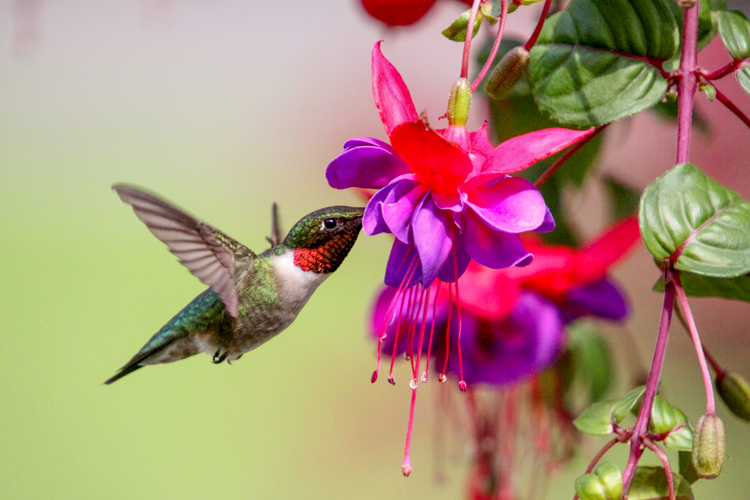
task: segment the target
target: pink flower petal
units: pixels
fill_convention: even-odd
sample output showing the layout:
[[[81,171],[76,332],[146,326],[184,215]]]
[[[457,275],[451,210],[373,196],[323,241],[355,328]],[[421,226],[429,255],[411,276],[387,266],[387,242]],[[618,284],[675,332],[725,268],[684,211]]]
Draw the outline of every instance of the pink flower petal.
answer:
[[[532,132],[507,140],[495,148],[493,154],[488,159],[479,173],[467,180],[464,189],[471,190],[498,176],[522,170],[532,165],[538,161],[548,157],[570,146],[592,134],[595,129],[591,128],[585,131],[578,131],[559,128],[551,128]]]
[[[547,210],[543,198],[539,192],[531,183],[524,179],[516,177],[499,178],[492,186],[484,186],[468,193],[468,199],[467,203],[485,223],[493,229],[510,233],[518,233],[535,230],[544,223]]]
[[[634,215],[622,219],[602,235],[582,249],[576,256],[574,267],[578,282],[582,284],[593,282],[604,277],[607,271],[629,253],[640,240],[638,217]]]
[[[401,76],[392,64],[383,55],[380,48],[381,41],[377,41],[373,48],[371,57],[372,79],[372,85],[374,100],[387,134],[390,136],[392,131],[399,125],[419,120],[419,116],[416,111],[408,89]]]
[[[459,282],[461,306],[470,313],[489,321],[498,321],[509,315],[514,308],[521,292],[520,281],[509,278],[505,272],[491,269],[472,262],[466,272]]]

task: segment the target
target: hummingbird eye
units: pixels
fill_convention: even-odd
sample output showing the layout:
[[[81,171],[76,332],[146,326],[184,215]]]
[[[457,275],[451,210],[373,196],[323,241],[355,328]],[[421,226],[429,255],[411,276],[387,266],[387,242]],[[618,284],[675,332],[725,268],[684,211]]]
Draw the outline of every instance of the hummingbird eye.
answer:
[[[326,230],[332,230],[336,228],[338,224],[336,220],[331,218],[324,220],[323,225],[322,223],[322,228]]]

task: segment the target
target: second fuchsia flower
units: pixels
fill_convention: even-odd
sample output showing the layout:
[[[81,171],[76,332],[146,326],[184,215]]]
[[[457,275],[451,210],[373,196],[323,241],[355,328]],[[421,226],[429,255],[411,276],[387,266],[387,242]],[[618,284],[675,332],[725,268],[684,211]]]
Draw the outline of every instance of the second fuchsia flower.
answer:
[[[352,187],[378,189],[366,207],[363,226],[367,235],[390,232],[396,237],[386,271],[385,284],[410,286],[417,283],[427,289],[435,279],[452,284],[463,273],[471,260],[494,269],[529,264],[533,258],[518,239],[518,234],[527,231],[551,231],[554,227],[554,221],[539,191],[525,179],[508,176],[573,144],[591,134],[594,130],[578,131],[555,128],[537,131],[511,139],[494,148],[488,140],[486,125],[470,134],[464,125],[466,116],[453,118],[449,108],[449,127],[438,130],[430,129],[417,113],[408,90],[399,73],[383,55],[378,41],[372,50],[372,80],[374,99],[391,144],[370,138],[357,138],[347,142],[342,153],[328,165],[327,178],[332,187],[340,189]],[[451,100],[462,91],[457,84]],[[470,99],[469,89],[464,89],[466,99]]]

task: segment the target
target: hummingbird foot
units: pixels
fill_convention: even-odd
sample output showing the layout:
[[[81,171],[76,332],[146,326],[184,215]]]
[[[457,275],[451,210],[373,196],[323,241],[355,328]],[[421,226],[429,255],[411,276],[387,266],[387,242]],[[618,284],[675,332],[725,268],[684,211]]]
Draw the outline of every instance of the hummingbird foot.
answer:
[[[224,361],[227,357],[228,355],[228,351],[227,351],[222,354],[219,353],[221,353],[220,349],[213,355],[212,362],[215,364],[219,364]]]

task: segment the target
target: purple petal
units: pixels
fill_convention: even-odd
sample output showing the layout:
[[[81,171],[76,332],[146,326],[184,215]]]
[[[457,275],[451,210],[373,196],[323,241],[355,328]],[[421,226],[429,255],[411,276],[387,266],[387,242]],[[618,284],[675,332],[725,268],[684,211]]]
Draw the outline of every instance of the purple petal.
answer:
[[[461,212],[465,210],[465,201],[466,195],[460,192],[454,192],[445,194],[432,191],[431,196],[437,208],[441,210],[449,210],[455,212]]]
[[[367,138],[359,138],[346,142],[344,151],[329,164],[326,171],[326,177],[331,187],[338,189],[353,187],[378,189],[384,187],[394,178],[410,172],[409,168],[395,153],[392,148],[381,141]],[[367,141],[372,141],[375,145],[370,145]]]
[[[453,251],[438,275],[438,279],[444,282],[449,283],[454,282],[464,274],[471,260],[462,237],[458,235],[454,238]],[[453,253],[455,253],[455,265],[454,262]]]
[[[406,179],[399,182],[389,194],[382,206],[382,211],[383,217],[391,232],[400,240],[405,243],[411,243],[411,222],[416,208],[422,201],[428,190],[418,182]]]
[[[524,266],[531,262],[532,256],[524,247],[517,235],[494,230],[486,225],[473,211],[467,210],[465,218],[463,232],[461,236],[466,246],[469,256],[481,265],[495,269],[500,269],[515,266]]]
[[[419,258],[413,245],[409,245],[395,239],[386,268],[386,272],[384,281],[386,285],[391,286],[398,287],[406,277],[407,272],[413,264],[416,259],[416,267],[412,274],[407,287],[413,286],[420,282],[422,278],[421,264],[419,262]]]
[[[430,286],[448,259],[452,246],[455,228],[451,214],[438,210],[430,197],[426,197],[421,206],[417,207],[412,224],[414,241],[418,252],[422,267],[422,279],[421,283],[424,288]]]
[[[548,207],[547,207],[544,219],[541,225],[534,230],[537,232],[549,232],[555,229],[556,225],[554,218]]]
[[[394,185],[390,184],[376,192],[366,205],[363,217],[363,229],[368,236],[390,231],[383,217],[382,210],[382,206],[390,191],[394,189]]]
[[[562,309],[565,321],[569,322],[581,316],[594,316],[617,321],[623,320],[628,314],[628,306],[624,295],[614,283],[605,277],[592,283],[571,289],[565,296],[566,304]]]
[[[397,156],[397,154],[391,145],[385,142],[374,138],[366,137],[360,137],[351,139],[346,142],[343,147],[344,151],[357,147],[364,146],[373,146],[381,148],[386,150]]]
[[[547,211],[547,207],[539,191],[527,180],[515,177],[506,177],[471,191],[468,198],[468,205],[492,228],[509,233],[517,233],[534,230],[544,223]]]
[[[496,385],[503,385],[518,381],[549,366],[556,359],[563,341],[564,330],[559,311],[554,304],[531,292],[525,292],[520,297],[513,312],[504,320],[492,322],[481,320],[472,315],[464,315],[462,330],[463,371],[465,380],[469,383],[486,383]],[[449,365],[452,372],[458,373],[458,356],[450,356]]]

